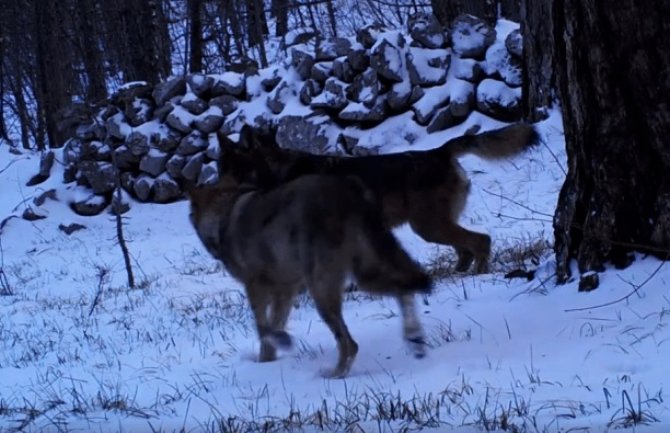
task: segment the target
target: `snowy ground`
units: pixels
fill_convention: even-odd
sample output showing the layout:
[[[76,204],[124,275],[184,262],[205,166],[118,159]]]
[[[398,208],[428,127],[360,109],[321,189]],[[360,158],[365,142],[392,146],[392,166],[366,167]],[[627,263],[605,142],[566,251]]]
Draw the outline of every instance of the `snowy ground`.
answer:
[[[432,349],[426,359],[415,360],[403,345],[395,302],[353,293],[345,306],[345,319],[361,349],[348,379],[324,380],[318,370],[336,362],[334,339],[306,299],[293,311],[288,328],[298,342],[296,350],[283,354],[276,363],[260,364],[254,361],[258,344],[242,288],[206,253],[188,222],[186,201],[168,205],[134,204],[126,219],[126,232],[139,288],[129,290],[111,215],[78,218],[67,206],[68,189],[58,163],[49,181],[32,188],[24,186],[37,169],[38,155],[12,156],[5,145],[0,148],[0,221],[5,220],[0,235],[0,432],[11,431],[166,431],[345,431],[402,431],[419,427],[436,431],[472,431],[506,429],[510,431],[599,431],[635,425],[635,431],[658,432],[670,430],[670,413],[663,390],[667,388],[670,345],[668,326],[670,269],[658,261],[642,257],[626,270],[609,270],[601,276],[601,288],[589,294],[578,293],[575,281],[556,287],[552,277],[554,264],[548,249],[541,247],[552,240],[551,217],[566,168],[561,122],[556,115],[539,125],[545,143],[512,160],[494,163],[467,156],[461,159],[474,184],[462,222],[469,227],[493,234],[496,273],[480,276],[454,275],[444,278],[420,306]],[[426,244],[404,226],[395,232],[414,256],[433,268],[443,264],[448,249]],[[509,258],[531,246],[542,254],[535,280],[504,280],[502,270],[517,267]],[[40,209],[49,218],[33,222],[7,216],[20,215],[36,195],[55,187],[58,201],[49,200]],[[459,130],[422,137],[415,148],[432,147]],[[87,228],[66,236],[57,226],[79,223]],[[484,119],[472,119],[488,130],[498,125]],[[627,295],[628,299],[602,306]]]

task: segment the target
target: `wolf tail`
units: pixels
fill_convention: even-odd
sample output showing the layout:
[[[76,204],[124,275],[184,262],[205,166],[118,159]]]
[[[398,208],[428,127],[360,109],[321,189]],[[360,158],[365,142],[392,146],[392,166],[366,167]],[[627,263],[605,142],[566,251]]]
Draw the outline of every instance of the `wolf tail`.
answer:
[[[475,135],[465,135],[448,141],[436,150],[439,152],[450,156],[457,157],[466,154],[472,154],[485,159],[500,159],[513,156],[520,153],[529,148],[538,144],[541,140],[539,135],[534,126],[521,123],[482,133]]]

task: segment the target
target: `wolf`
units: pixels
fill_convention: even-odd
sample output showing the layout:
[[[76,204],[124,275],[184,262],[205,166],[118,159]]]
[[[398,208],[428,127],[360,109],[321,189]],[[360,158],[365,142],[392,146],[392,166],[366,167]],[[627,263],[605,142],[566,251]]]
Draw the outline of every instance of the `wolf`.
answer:
[[[458,220],[464,208],[470,189],[470,182],[458,160],[461,155],[470,154],[490,160],[506,158],[518,154],[539,143],[539,136],[533,125],[517,124],[476,135],[465,135],[448,141],[439,147],[429,150],[354,157],[312,154],[305,152],[280,148],[272,135],[258,133],[245,124],[240,133],[240,147],[256,155],[256,159],[265,161],[266,169],[262,180],[269,185],[297,178],[302,175],[316,173],[356,177],[374,194],[381,209],[385,226],[391,229],[407,222],[414,232],[428,242],[454,246],[458,256],[455,271],[466,272],[475,261],[475,273],[487,272],[492,240],[489,235],[469,230],[459,225]],[[230,142],[229,138],[219,132],[219,142]]]
[[[323,372],[326,377],[341,378],[348,374],[358,351],[358,345],[351,335],[342,317],[343,292],[349,278],[353,278],[363,291],[396,297],[401,312],[404,338],[416,357],[424,357],[426,344],[423,330],[417,316],[414,297],[416,293],[428,293],[432,286],[430,278],[400,245],[392,233],[384,224],[376,200],[360,181],[353,177],[311,174],[268,187],[264,186],[270,174],[264,164],[238,148],[224,145],[221,150],[219,179],[216,184],[187,188],[187,196],[190,202],[190,220],[206,249],[216,258],[222,261],[229,273],[243,284],[253,313],[260,342],[259,362],[275,361],[277,349],[291,347],[291,336],[284,330],[296,295],[305,288],[314,300],[318,313],[334,335],[340,353],[335,367]]]

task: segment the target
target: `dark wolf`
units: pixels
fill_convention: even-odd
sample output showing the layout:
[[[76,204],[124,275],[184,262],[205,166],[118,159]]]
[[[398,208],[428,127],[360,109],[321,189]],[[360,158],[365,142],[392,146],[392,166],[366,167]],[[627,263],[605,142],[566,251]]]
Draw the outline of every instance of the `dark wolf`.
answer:
[[[473,154],[485,159],[499,159],[516,155],[539,142],[539,136],[532,125],[518,124],[476,135],[466,135],[450,140],[441,146],[431,150],[356,157],[315,155],[305,152],[280,148],[272,135],[260,135],[245,125],[240,134],[240,146],[251,153],[256,153],[256,159],[264,159],[267,169],[263,179],[269,183],[280,183],[303,175],[317,173],[357,177],[374,194],[382,210],[383,221],[386,226],[392,228],[407,222],[415,233],[427,241],[452,246],[456,249],[458,260],[455,269],[460,272],[468,271],[474,259],[476,273],[486,272],[491,248],[491,236],[462,228],[458,222],[470,190],[470,182],[457,158],[465,154]],[[219,142],[231,142],[225,135],[219,134]]]
[[[404,337],[417,358],[425,355],[425,337],[415,309],[414,296],[417,292],[427,293],[431,287],[430,279],[417,263],[402,249],[394,235],[384,226],[378,206],[360,181],[344,176],[308,175],[268,188],[263,188],[264,165],[236,148],[224,145],[221,152],[219,181],[214,185],[189,188],[188,195],[191,207],[190,219],[200,239],[211,254],[222,261],[230,274],[243,284],[254,315],[260,342],[260,362],[276,360],[276,348],[291,346],[291,337],[284,331],[295,297],[304,287],[311,294],[319,314],[335,336],[339,351],[339,357],[335,368],[325,374],[329,377],[344,377],[348,373],[359,348],[350,334],[342,316],[342,299],[347,280],[352,277],[363,291],[396,297],[402,314]]]

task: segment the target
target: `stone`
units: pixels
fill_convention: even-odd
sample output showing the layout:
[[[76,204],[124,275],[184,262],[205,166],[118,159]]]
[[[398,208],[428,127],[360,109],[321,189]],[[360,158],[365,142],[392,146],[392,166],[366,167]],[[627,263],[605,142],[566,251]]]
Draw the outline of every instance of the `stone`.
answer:
[[[275,138],[279,146],[283,148],[295,149],[319,154],[327,151],[329,147],[329,141],[322,129],[322,124],[318,123],[319,119],[312,118],[308,119],[302,116],[289,115],[281,118],[278,123],[277,130]],[[321,117],[322,122],[328,119],[324,117]]]
[[[520,29],[516,29],[511,32],[508,35],[505,39],[505,45],[508,51],[511,55],[515,57],[519,60],[522,60],[523,56],[523,38]]]
[[[440,108],[445,106],[449,103],[451,88],[446,84],[432,88],[430,92],[426,93],[421,99],[414,103],[412,107],[415,115],[415,119],[419,124],[424,126],[428,125],[431,120]]]
[[[187,160],[186,157],[180,155],[176,155],[171,156],[166,163],[166,171],[172,178],[181,180],[182,176],[181,172],[185,165]]]
[[[70,206],[73,211],[79,215],[84,216],[94,216],[99,214],[103,212],[105,208],[109,205],[109,201],[106,197],[93,194],[89,194],[86,198],[72,202]]]
[[[38,174],[34,176],[27,182],[27,186],[33,186],[41,183],[48,179],[55,160],[55,155],[53,151],[45,151],[40,156],[40,162]]]
[[[341,57],[334,60],[333,63],[332,72],[335,77],[344,82],[351,83],[355,75],[355,72],[349,63],[347,57]]]
[[[213,96],[219,96],[225,94],[241,97],[246,92],[246,83],[245,76],[243,73],[228,71],[221,74],[212,75],[214,82],[212,88],[212,92]]]
[[[210,163],[203,164],[197,182],[198,185],[211,185],[216,183],[219,180],[217,163],[214,161],[208,162]]]
[[[186,90],[186,80],[182,77],[176,77],[161,82],[156,85],[153,90],[152,95],[157,107],[160,106],[166,102],[176,96],[185,94]]]
[[[302,104],[306,105],[310,105],[312,99],[316,96],[322,91],[322,87],[320,83],[314,79],[310,79],[305,81],[299,93],[299,98]]]
[[[129,82],[124,84],[111,95],[110,100],[115,106],[124,106],[133,101],[139,99],[147,99],[152,97],[153,86],[145,81],[135,81],[133,82]]]
[[[154,183],[153,178],[146,175],[140,175],[134,180],[133,185],[133,191],[135,195],[139,200],[144,202],[148,201],[151,195],[153,184]]]
[[[399,48],[393,45],[385,39],[384,39],[375,46],[371,53],[370,60],[370,66],[376,71],[378,75],[392,82],[402,82],[405,75],[403,56],[404,55]]]
[[[387,29],[380,23],[376,22],[365,25],[356,32],[356,40],[361,44],[367,49],[369,49],[373,47],[377,41],[378,35]]]
[[[141,157],[136,155],[132,154],[126,145],[122,145],[114,150],[116,164],[119,170],[133,170],[138,167]]]
[[[348,102],[345,96],[345,84],[333,77],[331,77],[326,82],[324,86],[324,90],[317,96],[313,98],[310,104],[311,107],[316,109],[321,108],[332,111],[338,111],[346,106]]]
[[[212,98],[210,101],[210,107],[215,106],[220,108],[223,115],[226,116],[230,114],[237,109],[239,102],[237,98],[231,95],[223,95]]]
[[[192,131],[192,125],[195,119],[195,116],[183,108],[179,106],[175,106],[173,110],[169,113],[166,119],[165,123],[174,129],[182,133],[187,134]]]
[[[211,76],[200,73],[194,73],[186,76],[186,81],[191,91],[199,98],[204,99],[208,99],[210,95],[215,79]]]
[[[332,72],[333,66],[333,62],[322,62],[318,63],[315,63],[312,68],[310,76],[315,80],[322,84],[330,77]]]
[[[194,131],[183,137],[179,145],[176,150],[176,153],[180,155],[191,155],[203,150],[207,147],[208,143],[203,136],[199,131]]]
[[[157,149],[151,149],[147,154],[142,157],[139,167],[141,171],[149,174],[154,177],[157,176],[165,171],[165,165],[170,155],[161,151]]]
[[[95,194],[104,194],[114,190],[116,183],[116,170],[112,164],[108,162],[86,161],[81,161],[78,166],[80,172],[92,189]]]
[[[159,122],[164,123],[166,119],[169,114],[174,108],[175,104],[170,101],[166,101],[165,103],[157,107],[154,111],[154,116]]]
[[[195,129],[203,133],[204,134],[208,134],[215,131],[219,129],[223,123],[224,119],[224,116],[220,108],[216,106],[212,106],[204,112],[195,119],[194,123]]]
[[[453,77],[459,79],[468,81],[472,83],[479,83],[484,77],[484,72],[479,61],[472,59],[465,59],[456,57],[452,59],[451,66],[450,66],[453,72]]]
[[[483,59],[485,52],[496,40],[496,33],[495,29],[483,20],[472,15],[462,14],[455,18],[450,25],[451,31],[450,36],[454,53],[460,57],[466,58]]]
[[[354,72],[361,72],[367,69],[369,65],[370,60],[366,50],[362,47],[358,48],[353,48],[347,52],[346,56],[348,63]]]
[[[507,122],[515,122],[521,119],[521,88],[511,88],[501,81],[490,79],[484,79],[478,86],[476,92],[476,106],[479,111],[496,119]]]
[[[485,72],[489,77],[500,78],[508,85],[512,87],[520,87],[523,81],[522,72],[522,61],[512,56],[503,43],[496,43],[489,48],[486,53],[485,61],[482,66]]]
[[[198,178],[204,162],[205,160],[205,155],[204,151],[194,155],[189,158],[181,171],[181,176],[185,179],[195,182]]]
[[[182,192],[179,186],[175,180],[166,176],[159,176],[153,183],[153,201],[157,203],[167,203],[178,199],[182,196]]]
[[[352,101],[362,103],[368,108],[372,108],[375,104],[377,98],[381,91],[381,86],[375,70],[369,67],[366,71],[358,75],[354,78],[353,82],[346,90],[347,97]]]
[[[207,103],[202,99],[198,97],[193,93],[189,92],[181,99],[180,105],[186,109],[190,113],[196,116],[201,114],[205,112],[209,107]]]
[[[287,101],[294,96],[295,96],[295,92],[288,82],[284,80],[268,95],[266,100],[266,104],[274,114],[278,114],[282,112],[285,106]]]
[[[299,49],[293,48],[291,51],[291,65],[302,80],[310,78],[312,68],[314,64],[314,57],[310,54],[304,51]]]
[[[422,48],[411,47],[406,56],[406,62],[411,84],[426,87],[441,85],[445,83],[446,81],[451,58],[444,50],[430,50]]]
[[[339,112],[338,117],[343,120],[358,122],[373,122],[377,123],[385,119],[386,113],[386,105],[385,98],[381,97],[375,99],[375,104],[371,107],[369,107],[364,104],[355,102],[351,102],[344,109]]]
[[[124,140],[129,133],[133,130],[125,121],[124,117],[122,113],[118,113],[106,119],[105,126],[108,135],[119,139]]]
[[[153,116],[154,109],[155,107],[153,101],[147,98],[136,98],[131,101],[129,101],[125,104],[124,113],[126,121],[130,126],[135,127],[139,126],[151,120]]]
[[[408,21],[408,31],[414,42],[420,46],[427,48],[443,48],[446,42],[444,30],[434,15],[430,13],[422,12],[418,12],[409,16]]]

